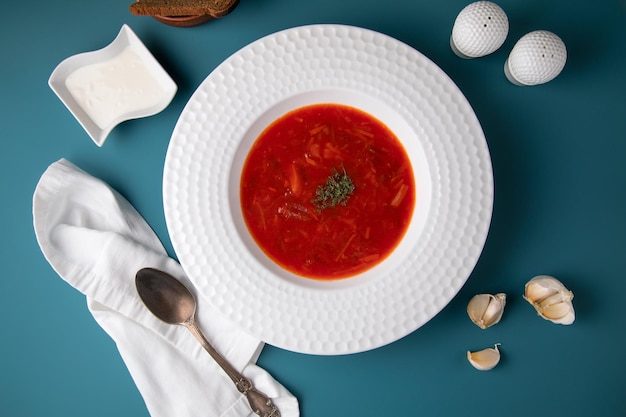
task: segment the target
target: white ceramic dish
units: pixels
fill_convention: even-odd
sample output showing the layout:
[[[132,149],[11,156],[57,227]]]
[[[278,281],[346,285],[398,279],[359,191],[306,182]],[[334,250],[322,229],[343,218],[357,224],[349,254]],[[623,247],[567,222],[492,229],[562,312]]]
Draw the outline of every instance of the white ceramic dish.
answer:
[[[163,193],[167,224],[178,258],[200,294],[239,326],[265,342],[288,350],[316,354],[347,354],[376,348],[405,336],[431,319],[453,298],[473,270],[483,248],[492,215],[493,181],[489,152],[480,124],[464,96],[444,72],[419,52],[391,37],[361,28],[338,25],[312,25],[285,30],[255,41],[228,58],[205,79],[186,105],[173,132],[165,161]],[[246,154],[259,133],[275,119],[293,108],[320,102],[334,102],[355,106],[370,113],[388,125],[403,143],[412,162],[417,189],[416,208],[407,234],[394,253],[378,266],[358,276],[340,281],[324,282],[298,277],[276,266],[257,248],[246,229],[239,204],[239,176]]]
[[[119,33],[112,43],[99,50],[74,55],[61,62],[52,73],[49,79],[49,85],[98,146],[102,146],[108,135],[115,126],[124,121],[153,115],[163,110],[172,100],[178,87],[129,26],[123,25]],[[77,89],[67,82],[80,71],[91,68],[98,70],[89,73],[87,78],[82,76],[80,88],[84,97],[82,101],[76,94]],[[100,109],[91,109],[88,105],[100,98],[104,92],[108,101],[101,101]],[[129,53],[133,54],[134,62],[121,63],[114,61]],[[149,100],[140,100],[134,105],[129,102],[137,98],[149,98]],[[112,112],[103,117],[97,112],[101,111]],[[116,66],[102,67],[108,63],[115,63]],[[141,82],[133,85],[134,77]],[[140,81],[150,80],[149,84]]]

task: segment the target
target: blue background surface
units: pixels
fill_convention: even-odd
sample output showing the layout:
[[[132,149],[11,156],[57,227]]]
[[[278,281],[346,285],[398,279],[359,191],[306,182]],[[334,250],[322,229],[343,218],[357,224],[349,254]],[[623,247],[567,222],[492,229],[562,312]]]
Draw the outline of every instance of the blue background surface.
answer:
[[[626,1],[499,0],[512,25],[505,46],[485,59],[461,60],[448,48],[453,19],[469,1],[271,0],[243,0],[230,16],[192,29],[166,27],[150,18],[130,15],[127,0],[5,1],[0,29],[0,132],[3,147],[0,166],[2,246],[0,370],[0,416],[148,416],[147,410],[111,339],[101,330],[88,313],[84,297],[55,275],[38,248],[32,226],[31,201],[36,182],[49,164],[64,157],[118,189],[142,213],[174,257],[164,220],[161,193],[163,163],[170,135],[183,106],[201,81],[225,58],[250,42],[281,29],[312,23],[342,23],[361,26],[391,35],[418,49],[446,71],[468,98],[482,124],[492,155],[495,183],[495,205],[490,235],[474,273],[455,299],[427,325],[393,344],[368,352],[344,356],[309,356],[266,346],[259,362],[300,399],[302,416],[528,416],[626,416],[626,406],[626,168]],[[123,23],[129,24],[176,81],[180,89],[170,106],[157,116],[126,122],[114,130],[103,147],[98,149],[46,84],[57,63],[71,55],[100,48],[112,41]],[[515,87],[503,77],[503,64],[516,39],[537,28],[555,32],[567,43],[569,58],[563,73],[551,83],[535,87]],[[538,274],[556,275],[575,293],[576,323],[561,327],[540,319],[522,297],[525,281]],[[465,314],[466,302],[478,292],[505,292],[510,296],[502,323],[480,331]],[[464,352],[486,347],[501,342],[503,361],[491,372],[478,372],[467,363]]]

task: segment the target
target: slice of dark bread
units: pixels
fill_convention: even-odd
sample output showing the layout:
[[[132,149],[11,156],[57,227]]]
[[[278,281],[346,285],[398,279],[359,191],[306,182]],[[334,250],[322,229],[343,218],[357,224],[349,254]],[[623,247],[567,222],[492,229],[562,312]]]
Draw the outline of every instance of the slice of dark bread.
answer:
[[[182,16],[209,15],[215,18],[219,18],[229,14],[236,6],[239,0],[138,0],[129,6],[130,12],[135,15],[160,16]]]

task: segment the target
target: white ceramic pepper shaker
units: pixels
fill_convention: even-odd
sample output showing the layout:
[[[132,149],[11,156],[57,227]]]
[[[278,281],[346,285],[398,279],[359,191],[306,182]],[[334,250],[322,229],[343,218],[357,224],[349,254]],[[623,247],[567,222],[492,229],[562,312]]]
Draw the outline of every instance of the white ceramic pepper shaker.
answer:
[[[561,38],[549,31],[540,30],[531,32],[523,36],[514,46],[504,66],[504,72],[509,81],[520,86],[531,86],[545,83],[555,78],[561,72],[565,65],[567,57],[566,47]]]
[[[509,24],[507,16],[503,10],[495,3],[488,1],[478,1],[468,5],[460,12],[455,21],[450,39],[450,44],[453,51],[461,58],[476,58],[488,55],[496,51],[504,42],[508,34]]]

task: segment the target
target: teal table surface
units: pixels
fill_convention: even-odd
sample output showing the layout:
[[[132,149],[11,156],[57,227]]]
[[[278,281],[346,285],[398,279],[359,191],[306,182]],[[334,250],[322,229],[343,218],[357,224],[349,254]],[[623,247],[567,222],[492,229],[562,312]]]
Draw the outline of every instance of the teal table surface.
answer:
[[[170,28],[148,17],[131,16],[127,0],[5,1],[0,29],[0,134],[4,149],[0,166],[2,241],[0,376],[0,416],[148,416],[147,409],[112,341],[89,315],[84,296],[60,279],[45,260],[37,244],[32,225],[32,194],[40,176],[51,162],[65,158],[115,187],[140,211],[175,258],[165,222],[161,190],[164,159],[172,130],[186,102],[205,77],[231,54],[260,37],[289,27],[317,23],[342,23],[368,28],[393,36],[425,54],[454,80],[473,107],[483,128],[491,152],[495,184],[494,214],[484,251],[468,281],[454,299],[429,323],[394,343],[363,353],[339,356],[305,355],[266,345],[258,361],[299,398],[303,417],[342,416],[626,416],[626,55],[626,0],[500,0],[510,20],[510,33],[502,48],[485,58],[463,61],[450,50],[449,39],[454,19],[468,0],[429,1],[397,0],[390,3],[368,0],[243,0],[228,17],[194,28]],[[97,147],[46,84],[56,64],[72,54],[98,49],[111,42],[125,22],[135,31],[180,87],[172,103],[160,114],[123,123],[115,128],[102,148]],[[540,29],[556,32],[568,47],[568,60],[563,72],[552,82],[534,87],[515,87],[504,77],[503,64],[516,41],[525,33]],[[524,283],[539,273],[557,276],[573,291],[577,318],[572,326],[561,326],[542,320],[522,298]],[[483,331],[470,322],[465,311],[469,298],[480,292],[506,292],[509,297],[505,315],[499,325]],[[467,364],[466,351],[484,348],[501,342],[502,361],[493,371],[479,372]]]

